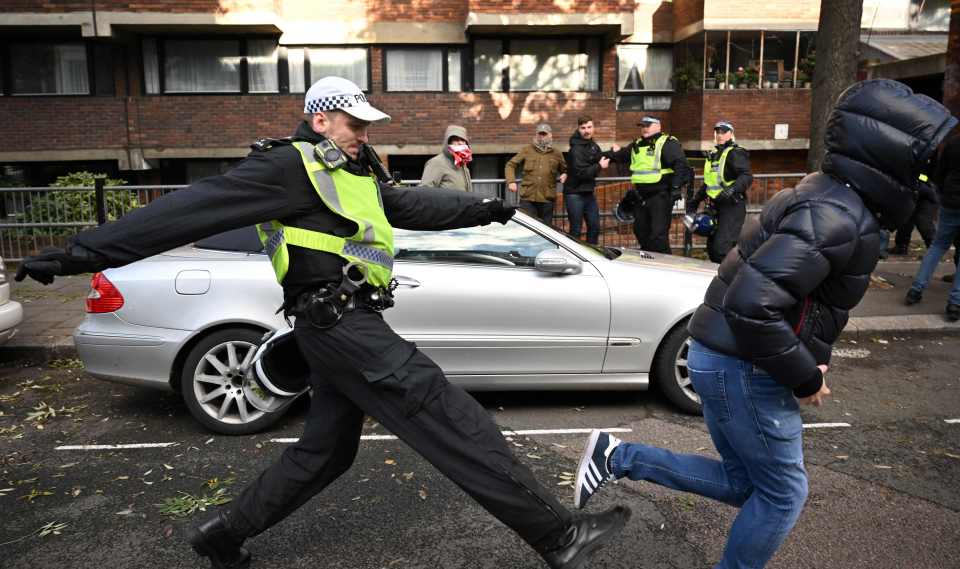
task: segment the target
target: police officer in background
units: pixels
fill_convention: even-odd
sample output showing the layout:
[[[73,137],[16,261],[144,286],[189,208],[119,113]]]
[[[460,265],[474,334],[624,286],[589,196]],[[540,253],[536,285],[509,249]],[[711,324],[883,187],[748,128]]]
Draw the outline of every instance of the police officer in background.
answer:
[[[707,201],[706,212],[714,217],[716,229],[708,238],[707,250],[710,261],[719,264],[735,245],[746,216],[746,194],[752,183],[748,151],[735,143],[733,125],[726,121],[719,121],[714,126],[715,150],[708,154],[704,168],[704,184],[687,204],[687,213],[694,213],[701,203]]]
[[[242,543],[281,521],[346,472],[357,454],[365,413],[417,451],[535,549],[552,568],[580,569],[590,555],[623,527],[631,512],[622,506],[589,516],[573,516],[515,457],[490,415],[462,389],[449,383],[437,365],[389,327],[380,313],[392,304],[393,227],[416,230],[436,230],[508,222],[515,209],[471,193],[439,189],[426,192],[390,186],[384,169],[367,143],[369,124],[391,119],[369,104],[362,90],[347,79],[326,76],[305,93],[305,118],[292,138],[257,141],[252,154],[225,175],[207,178],[129,213],[116,222],[76,235],[65,249],[51,249],[24,260],[17,275],[50,284],[55,276],[97,271],[126,264],[225,230],[257,225],[284,293],[286,315],[295,317],[294,338],[311,372],[309,380],[313,393],[302,436],[238,495],[228,511],[221,511],[192,531],[188,540],[197,553],[210,559],[214,569],[248,568],[251,556]]]
[[[644,116],[638,124],[641,128],[641,137],[622,148],[614,145],[612,152],[604,153],[614,162],[629,165],[633,189],[628,191],[621,203],[621,209],[634,212],[634,233],[642,250],[670,254],[669,231],[671,225],[673,205],[681,196],[681,189],[693,181],[693,172],[688,163],[678,139],[661,131],[661,120],[651,116]]]

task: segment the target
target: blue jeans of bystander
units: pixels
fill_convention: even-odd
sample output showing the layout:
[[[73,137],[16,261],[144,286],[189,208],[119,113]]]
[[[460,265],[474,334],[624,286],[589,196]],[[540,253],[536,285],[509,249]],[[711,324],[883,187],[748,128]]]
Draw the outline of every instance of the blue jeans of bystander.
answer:
[[[671,488],[701,495],[741,508],[729,532],[723,557],[716,569],[758,569],[764,567],[796,523],[808,494],[807,475],[803,464],[802,425],[798,403],[790,389],[778,384],[772,377],[745,361],[713,351],[694,340],[689,351],[688,366],[694,387],[702,399],[705,422],[721,461],[698,455],[682,454],[638,443],[621,443],[613,453],[609,462],[614,476],[653,482]]]

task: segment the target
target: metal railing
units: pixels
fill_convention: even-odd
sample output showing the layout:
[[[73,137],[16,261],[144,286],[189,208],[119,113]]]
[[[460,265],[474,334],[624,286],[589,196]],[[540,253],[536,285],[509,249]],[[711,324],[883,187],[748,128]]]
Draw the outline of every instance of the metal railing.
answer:
[[[126,212],[143,206],[165,194],[187,187],[182,185],[118,186],[101,187],[20,187],[0,188],[0,257],[9,261],[17,261],[48,246],[63,247],[71,235],[104,222],[117,219]],[[596,194],[601,215],[600,244],[615,246],[637,246],[631,225],[618,223],[612,215],[612,209],[631,186],[628,177],[598,178]],[[782,189],[794,186],[805,174],[756,174],[749,195],[748,214],[756,214],[769,198]],[[474,192],[491,197],[498,197],[513,205],[519,202],[519,193],[507,191],[505,179],[473,179]],[[680,219],[684,212],[680,201],[674,211],[674,221],[671,227],[671,245],[682,247],[684,232]],[[559,187],[553,225],[566,232],[569,226],[563,205],[562,192]],[[704,240],[696,236],[693,247],[703,247]],[[415,185],[418,180],[402,180],[403,185]]]

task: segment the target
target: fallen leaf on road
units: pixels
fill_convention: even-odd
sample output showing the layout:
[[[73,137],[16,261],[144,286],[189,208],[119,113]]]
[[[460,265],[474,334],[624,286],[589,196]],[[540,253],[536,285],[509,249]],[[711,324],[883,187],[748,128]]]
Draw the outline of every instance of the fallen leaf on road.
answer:
[[[874,468],[881,469],[890,469],[894,468],[892,466],[884,465],[874,465]]]
[[[385,464],[390,465],[396,465],[396,461],[393,459],[386,459],[384,462]]]
[[[539,460],[543,458],[539,456],[531,453],[529,453],[525,456],[531,459]]]
[[[426,500],[428,495],[426,489],[422,486],[418,493],[421,500]]]

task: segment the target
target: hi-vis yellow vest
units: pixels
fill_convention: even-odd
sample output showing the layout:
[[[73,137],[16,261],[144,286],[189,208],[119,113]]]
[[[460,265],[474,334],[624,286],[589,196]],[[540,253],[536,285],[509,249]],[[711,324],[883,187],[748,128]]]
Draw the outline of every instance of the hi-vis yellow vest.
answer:
[[[661,159],[662,149],[666,141],[674,137],[662,133],[652,147],[635,143],[631,155],[631,182],[635,184],[652,184],[660,181],[664,174],[673,173],[673,169],[661,169]]]
[[[704,182],[707,189],[706,193],[711,198],[716,198],[725,189],[733,185],[737,180],[727,181],[724,176],[725,163],[729,153],[735,147],[731,145],[723,150],[718,160],[711,160],[709,156],[705,161],[704,174]]]
[[[393,231],[385,215],[378,185],[372,177],[355,175],[340,169],[330,172],[314,155],[314,145],[307,142],[299,141],[292,144],[300,153],[309,178],[316,192],[324,203],[332,212],[357,224],[358,230],[354,235],[344,238],[316,231],[284,225],[277,220],[257,225],[258,234],[270,257],[278,282],[282,283],[289,268],[289,257],[287,246],[292,245],[335,254],[351,262],[358,262],[366,267],[367,282],[378,287],[387,287],[391,279],[394,259]]]

